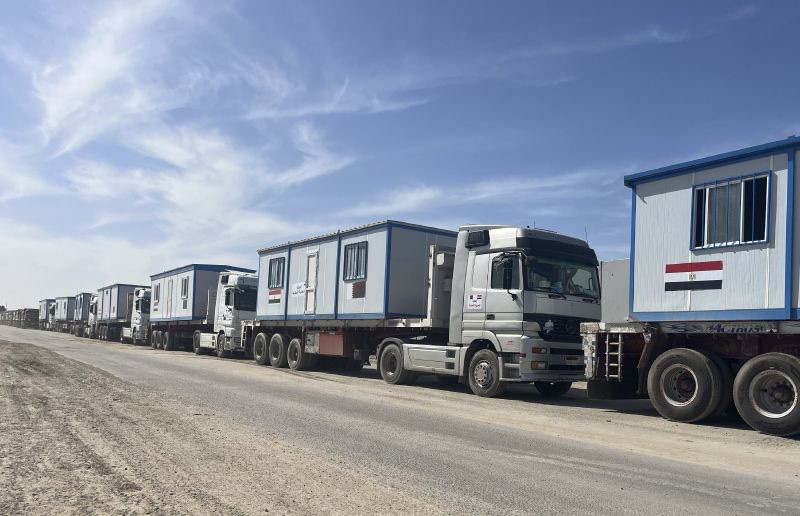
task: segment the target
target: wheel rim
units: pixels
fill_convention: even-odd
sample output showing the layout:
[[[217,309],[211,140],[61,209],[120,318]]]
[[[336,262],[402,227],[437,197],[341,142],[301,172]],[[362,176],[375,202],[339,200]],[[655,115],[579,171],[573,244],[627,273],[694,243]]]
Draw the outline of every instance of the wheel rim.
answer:
[[[277,362],[280,358],[280,346],[278,345],[271,345],[270,348],[270,359],[273,361]]]
[[[482,388],[487,388],[494,382],[494,373],[492,365],[488,360],[482,360],[477,363],[473,371],[473,377],[476,383]]]
[[[388,377],[393,377],[397,374],[399,366],[399,362],[396,353],[389,351],[386,353],[386,357],[383,364],[382,370],[385,371]]]
[[[694,372],[689,368],[682,364],[673,364],[666,368],[661,377],[661,390],[667,402],[674,406],[680,407],[690,404],[697,397],[697,378]]]
[[[254,350],[254,354],[257,359],[259,359],[264,356],[264,347],[265,347],[264,343],[257,339],[255,343]]]
[[[291,346],[289,347],[288,358],[289,362],[294,363],[298,362],[299,356],[299,349],[295,346]]]
[[[751,406],[762,416],[773,419],[781,418],[791,413],[796,407],[798,403],[798,389],[791,377],[781,371],[773,370],[767,370],[759,373],[751,380],[748,393]]]

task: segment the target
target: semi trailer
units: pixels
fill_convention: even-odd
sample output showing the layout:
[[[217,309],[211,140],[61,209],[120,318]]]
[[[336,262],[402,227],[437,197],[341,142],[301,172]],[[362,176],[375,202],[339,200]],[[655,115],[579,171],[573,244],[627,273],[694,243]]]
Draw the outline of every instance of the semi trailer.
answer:
[[[233,328],[237,330],[236,339],[230,339],[239,349],[238,337],[242,319],[254,317],[256,276],[254,270],[230,265],[192,264],[151,275],[150,329],[149,334],[151,346],[156,349],[172,350],[180,348],[200,350],[197,346],[198,339],[204,348],[210,338],[215,343],[218,331],[229,337],[233,337]]]
[[[21,328],[38,328],[38,309],[34,308],[22,308],[24,309],[7,310],[3,312],[0,312],[0,324],[10,326]]]
[[[783,140],[624,177],[624,183],[632,191],[630,260],[603,265],[603,320],[581,325],[590,398],[648,397],[662,417],[681,422],[700,422],[734,410],[753,428],[765,433],[786,436],[800,433],[800,265],[800,211],[795,181],[800,137]]]
[[[464,226],[457,232],[395,221],[386,221],[259,250],[259,268],[255,319],[249,320],[236,310],[235,297],[220,299],[216,317],[223,311],[242,321],[240,331],[219,331],[214,345],[218,357],[235,352],[251,353],[257,363],[300,370],[312,367],[319,360],[344,369],[357,370],[374,355],[382,378],[390,384],[410,383],[420,374],[433,374],[444,381],[458,381],[468,384],[474,393],[486,397],[499,395],[510,382],[532,382],[543,395],[559,395],[568,391],[572,382],[583,380],[584,369],[579,323],[599,320],[600,309],[596,254],[584,241],[546,230],[505,226]],[[211,344],[208,336],[200,335],[195,340],[194,350],[199,353]],[[237,288],[220,277],[220,287]]]
[[[38,318],[39,324],[39,329],[46,330],[51,329],[51,323],[53,322],[55,303],[55,299],[44,299],[39,301],[39,314]]]
[[[75,296],[66,296],[64,297],[55,297],[54,322],[54,326],[52,329],[55,331],[69,333],[72,329],[74,319],[75,305]]]
[[[110,340],[117,341],[121,340],[123,328],[130,327],[132,321],[134,309],[134,292],[138,289],[147,287],[140,285],[124,284],[118,283],[98,289],[95,307],[95,319],[93,335],[102,340]]]

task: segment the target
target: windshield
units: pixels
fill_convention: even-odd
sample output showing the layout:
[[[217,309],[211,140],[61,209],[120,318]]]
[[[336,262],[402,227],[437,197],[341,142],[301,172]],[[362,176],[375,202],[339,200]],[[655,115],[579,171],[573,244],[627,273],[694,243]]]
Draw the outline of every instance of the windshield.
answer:
[[[595,266],[542,257],[529,257],[526,261],[526,287],[530,290],[569,295],[574,295],[599,299],[599,290],[597,278],[597,270]]]
[[[145,298],[140,300],[140,307],[139,309],[141,313],[145,314],[149,314],[150,312],[150,300],[149,298]]]
[[[234,296],[234,308],[238,310],[247,311],[255,311],[256,305],[257,291],[254,289],[249,289],[245,290],[237,289]]]

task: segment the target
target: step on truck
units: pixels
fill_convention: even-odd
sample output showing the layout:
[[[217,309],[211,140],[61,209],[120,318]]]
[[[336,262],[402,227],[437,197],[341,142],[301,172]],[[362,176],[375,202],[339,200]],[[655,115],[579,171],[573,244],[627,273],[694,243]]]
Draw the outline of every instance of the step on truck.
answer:
[[[198,354],[208,349],[216,350],[219,342],[228,341],[227,345],[220,348],[220,356],[227,356],[231,349],[243,351],[240,339],[242,320],[254,318],[257,277],[254,270],[230,265],[191,264],[156,274],[151,276],[150,333],[150,344],[155,349],[172,350],[177,349],[193,349]]]
[[[101,340],[120,341],[122,337],[123,328],[130,328],[134,311],[134,294],[137,289],[146,288],[147,286],[117,283],[98,289],[97,294],[94,329],[93,333],[95,337]]]
[[[600,312],[596,254],[584,241],[544,230],[504,226],[464,226],[457,232],[394,221],[386,221],[259,250],[258,294],[254,319],[243,322],[239,339],[223,339],[217,353],[250,352],[257,363],[300,370],[320,365],[354,371],[360,369],[374,355],[381,378],[392,384],[412,383],[418,374],[433,374],[444,382],[463,382],[480,396],[499,396],[508,383],[533,382],[543,395],[556,396],[568,391],[573,381],[582,381],[584,370],[579,323],[599,320]],[[236,310],[225,303],[225,310]]]
[[[624,180],[632,192],[631,259],[602,265],[603,313],[600,322],[582,324],[582,329],[589,397],[610,399],[648,396],[659,414],[673,421],[701,422],[736,410],[750,427],[765,433],[783,436],[800,434],[800,248],[800,198],[796,181],[799,137],[792,138],[628,176]]]

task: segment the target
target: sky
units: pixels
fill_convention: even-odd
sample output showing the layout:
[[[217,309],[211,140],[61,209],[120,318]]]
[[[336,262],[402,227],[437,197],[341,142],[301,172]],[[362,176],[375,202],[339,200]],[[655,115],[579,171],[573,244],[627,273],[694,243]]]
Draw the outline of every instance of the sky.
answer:
[[[388,218],[452,229],[467,223],[530,225],[587,238],[602,260],[628,256],[630,197],[621,180],[628,174],[779,139],[800,132],[798,44],[799,4],[792,2],[401,1],[207,1],[153,0],[110,2],[33,1],[0,3],[0,304],[35,307],[39,299],[91,291],[111,283],[149,283],[149,275],[189,263],[220,263],[257,268],[257,248]]]

